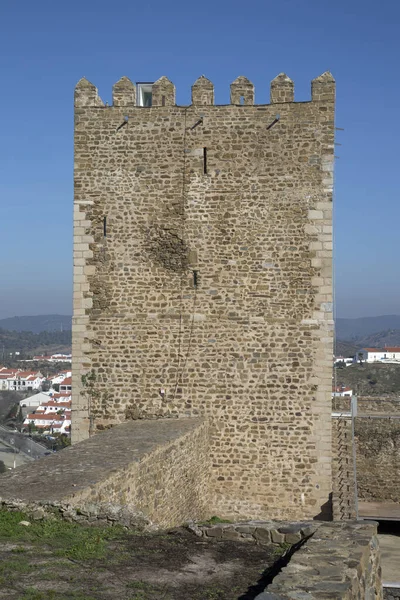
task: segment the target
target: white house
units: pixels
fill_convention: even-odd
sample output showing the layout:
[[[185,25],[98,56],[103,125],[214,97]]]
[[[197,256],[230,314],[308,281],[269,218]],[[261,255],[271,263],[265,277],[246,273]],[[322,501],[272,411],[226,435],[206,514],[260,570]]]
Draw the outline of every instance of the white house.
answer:
[[[61,411],[65,412],[71,410],[71,400],[57,402],[57,401],[50,400],[45,402],[39,406],[35,412],[35,414],[41,413],[42,414],[56,414]]]
[[[36,408],[40,406],[42,404],[47,402],[51,399],[50,398],[48,394],[44,392],[40,392],[36,394],[35,394],[24,399],[19,402],[21,408]]]
[[[64,392],[71,392],[72,390],[72,378],[70,377],[66,377],[60,385],[59,389],[60,391],[60,393]]]
[[[59,384],[63,382],[66,378],[71,377],[72,373],[71,371],[64,371],[48,378],[52,385]]]
[[[3,366],[0,370],[0,389],[14,391],[28,391],[36,389],[40,389],[42,383],[45,379],[40,372],[24,371],[17,369],[7,369]]]
[[[65,411],[64,415],[36,413],[28,414],[22,425],[27,429],[30,425],[34,425],[38,429],[42,430],[43,432],[48,431],[51,433],[69,433],[71,426],[71,411]]]
[[[333,387],[332,392],[332,396],[335,397],[351,397],[353,394],[353,389],[349,388],[342,385],[340,386]]]
[[[400,347],[386,347],[382,348],[363,348],[357,352],[357,358],[358,362],[360,359],[364,362],[370,363],[377,362],[385,362],[389,363],[396,362],[400,362]]]
[[[40,388],[45,378],[40,372],[20,371],[11,377],[9,379],[8,389],[14,391],[28,391]]]
[[[334,365],[343,364],[346,366],[348,366],[354,363],[355,361],[356,360],[352,357],[349,357],[337,356],[335,357],[334,358]]]

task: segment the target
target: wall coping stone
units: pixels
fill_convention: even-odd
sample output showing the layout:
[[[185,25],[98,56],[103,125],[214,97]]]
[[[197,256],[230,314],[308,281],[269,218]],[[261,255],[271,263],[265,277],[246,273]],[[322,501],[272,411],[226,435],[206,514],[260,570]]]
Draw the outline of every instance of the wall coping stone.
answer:
[[[19,500],[26,503],[44,503],[63,502],[68,504],[68,500],[80,491],[105,480],[108,476],[127,467],[133,462],[139,463],[158,448],[162,447],[195,430],[205,421],[200,418],[184,418],[180,419],[163,419],[128,421],[80,442],[59,452],[0,475],[0,500]]]
[[[257,596],[255,600],[308,600],[337,599],[350,600],[364,598],[370,600],[382,600],[382,589],[379,544],[377,536],[377,522],[333,522],[321,523],[315,532],[291,557],[290,561],[273,580],[266,590]]]
[[[293,522],[281,521],[271,521],[249,520],[232,523],[225,523],[209,524],[194,522],[188,523],[188,529],[199,537],[218,539],[235,539],[239,541],[252,542],[261,545],[275,545],[288,544],[292,545],[302,541],[312,536],[321,524],[320,522],[312,521]]]

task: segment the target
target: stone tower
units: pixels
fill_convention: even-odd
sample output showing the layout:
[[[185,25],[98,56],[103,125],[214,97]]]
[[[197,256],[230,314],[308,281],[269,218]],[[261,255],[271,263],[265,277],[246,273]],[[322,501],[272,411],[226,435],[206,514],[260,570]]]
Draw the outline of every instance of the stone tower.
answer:
[[[213,434],[210,451],[215,514],[249,517],[288,518],[312,517],[326,510],[331,489],[331,435],[330,412],[332,355],[332,211],[335,81],[328,71],[312,81],[311,101],[294,103],[294,84],[283,72],[271,82],[270,104],[254,104],[254,85],[243,75],[231,83],[231,104],[215,106],[213,84],[202,75],[193,85],[191,106],[176,106],[174,85],[164,76],[152,85],[152,106],[136,106],[137,87],[125,76],[114,85],[112,106],[104,105],[94,85],[82,78],[75,89],[75,199],[73,363],[73,443],[127,419],[186,418],[200,415],[210,420]]]

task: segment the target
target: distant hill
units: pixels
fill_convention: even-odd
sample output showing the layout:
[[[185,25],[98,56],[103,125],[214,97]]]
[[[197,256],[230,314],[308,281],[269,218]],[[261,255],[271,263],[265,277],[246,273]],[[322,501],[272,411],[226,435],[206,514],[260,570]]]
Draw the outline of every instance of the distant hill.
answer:
[[[399,396],[400,392],[400,365],[392,364],[371,363],[371,364],[364,363],[362,364],[356,364],[343,368],[335,369],[336,384],[349,387],[357,394],[367,396],[373,396],[392,395]]]
[[[11,353],[17,352],[21,352],[20,359],[24,358],[29,355],[36,355],[44,353],[53,353],[70,351],[71,343],[71,330],[60,332],[43,331],[39,333],[34,333],[30,331],[22,331],[22,332],[0,329],[0,364],[9,357]]]
[[[4,319],[0,319],[0,328],[4,330],[23,332],[23,331],[36,333],[40,333],[45,331],[50,332],[55,332],[70,331],[72,328],[72,317],[68,315],[58,315],[47,315],[29,316],[13,317]]]
[[[352,339],[352,341],[347,341],[336,338],[335,349],[335,356],[352,356],[356,354],[358,350],[364,347],[371,347],[378,348],[388,346],[396,346],[400,347],[400,329],[398,330],[392,330],[382,331],[362,337]]]
[[[382,315],[384,316],[370,317],[365,317],[353,319],[337,318],[335,324],[337,340],[350,341],[366,338],[372,334],[375,334],[383,332],[389,332],[395,330],[400,331],[400,315]]]

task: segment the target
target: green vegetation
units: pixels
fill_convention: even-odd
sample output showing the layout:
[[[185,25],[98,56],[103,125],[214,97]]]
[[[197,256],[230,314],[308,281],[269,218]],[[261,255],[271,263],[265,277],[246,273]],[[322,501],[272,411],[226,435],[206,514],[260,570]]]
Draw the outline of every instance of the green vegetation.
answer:
[[[356,395],[365,396],[400,395],[400,365],[395,364],[365,363],[358,363],[345,367],[335,369],[335,373],[337,385],[343,385],[352,389]]]
[[[75,523],[69,523],[60,519],[41,521],[33,521],[29,528],[19,525],[20,521],[29,520],[25,513],[0,511],[0,540],[22,541],[28,543],[43,543],[50,548],[59,556],[80,561],[95,558],[103,558],[106,550],[106,542],[124,535],[124,530],[120,527],[84,527]]]
[[[7,467],[5,465],[4,461],[0,460],[0,474],[3,473],[5,473],[7,471]]]
[[[33,333],[28,331],[17,332],[0,329],[0,346],[2,350],[0,357],[0,362],[5,362],[8,360],[10,353],[16,352],[21,352],[17,359],[22,359],[34,354],[39,353],[52,347],[52,351],[56,352],[58,348],[62,349],[64,348],[68,349],[71,345],[71,331],[66,331]]]
[[[205,525],[215,525],[221,523],[232,523],[232,521],[218,517],[219,516],[214,515],[208,520],[200,524]]]
[[[11,331],[26,331],[35,333],[39,333],[43,331],[58,332],[62,330],[67,331],[71,330],[72,326],[72,317],[69,315],[39,315],[35,316],[27,316],[6,318],[0,320],[0,328],[1,328]]]
[[[132,600],[180,600],[185,597],[194,600],[238,600],[252,586],[259,581],[260,575],[279,558],[273,549],[261,548],[252,544],[237,544],[229,541],[214,543],[201,542],[185,528],[153,533],[129,531],[119,527],[87,526],[67,522],[60,519],[34,521],[22,512],[0,511],[0,595],[8,600]],[[236,565],[234,586],[232,582],[232,560]],[[210,522],[221,523],[227,521],[214,516]],[[31,525],[20,525],[21,520],[29,521]]]
[[[69,592],[68,595],[58,593],[57,591],[53,590],[40,591],[35,588],[30,587],[20,596],[18,600],[84,600],[96,600],[95,596],[83,594],[79,592]]]

